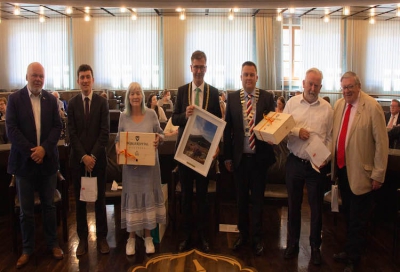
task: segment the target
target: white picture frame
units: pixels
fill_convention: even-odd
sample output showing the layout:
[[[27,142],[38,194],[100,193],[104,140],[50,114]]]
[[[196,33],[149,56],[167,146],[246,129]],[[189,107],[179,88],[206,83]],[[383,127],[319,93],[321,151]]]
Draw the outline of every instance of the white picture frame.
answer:
[[[193,113],[189,118],[186,125],[179,144],[175,154],[174,159],[191,169],[206,177],[208,173],[213,160],[213,158],[221,140],[226,123],[225,121],[218,117],[197,106],[196,105]]]

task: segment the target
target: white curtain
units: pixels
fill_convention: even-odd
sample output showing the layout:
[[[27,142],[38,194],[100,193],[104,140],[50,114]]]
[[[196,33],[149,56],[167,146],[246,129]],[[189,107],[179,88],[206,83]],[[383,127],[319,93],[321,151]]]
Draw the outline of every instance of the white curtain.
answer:
[[[399,48],[400,42],[400,25],[398,21],[378,21],[374,24],[369,24],[369,21],[353,20],[348,20],[347,32],[348,40],[348,50],[347,59],[348,69],[354,71],[359,75],[362,85],[362,89],[368,93],[377,94],[400,94],[400,52]]]
[[[75,70],[82,64],[88,64],[92,66],[94,74],[95,84],[95,88],[100,89],[126,89],[131,82],[136,81],[145,89],[159,89],[161,80],[160,75],[160,20],[159,16],[139,16],[136,21],[132,21],[129,17],[101,18],[94,18],[89,22],[79,19],[72,19],[74,48],[74,64]]]
[[[205,52],[207,59],[207,71],[205,77],[205,81],[210,84],[219,89],[238,89],[242,86],[240,81],[241,67],[242,63],[246,61],[255,61],[254,32],[254,21],[252,17],[235,17],[233,21],[228,20],[227,16],[187,16],[185,21],[180,21],[176,18],[164,18],[165,30],[165,65],[171,69],[178,66],[178,73],[181,72],[184,74],[176,77],[177,82],[167,81],[166,88],[176,88],[191,81],[193,77],[190,70],[191,56],[194,51],[199,50]],[[169,34],[173,35],[174,39],[168,38]],[[168,78],[169,72],[166,70],[165,76]]]
[[[8,89],[18,89],[26,85],[26,68],[32,62],[39,62],[45,67],[45,83],[44,88],[53,90],[58,89],[69,89],[69,72],[70,74],[69,59],[70,55],[69,48],[69,36],[68,19],[62,18],[47,19],[45,23],[40,23],[39,20],[3,20],[1,24],[1,32],[0,47],[1,51],[0,64],[1,75],[0,76],[1,87]]]
[[[300,75],[305,75],[305,72],[310,68],[315,67],[322,71],[323,75],[322,90],[329,91],[338,91],[340,88],[340,79],[342,72],[342,60],[343,52],[342,48],[343,41],[342,20],[331,20],[327,23],[320,19],[305,18],[301,20],[301,36],[302,70]]]

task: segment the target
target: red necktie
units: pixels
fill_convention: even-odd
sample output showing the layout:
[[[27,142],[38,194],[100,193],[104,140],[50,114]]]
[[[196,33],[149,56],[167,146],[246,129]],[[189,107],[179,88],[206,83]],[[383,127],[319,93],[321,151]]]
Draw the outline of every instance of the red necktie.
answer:
[[[85,97],[85,121],[88,122],[89,120],[89,113],[90,115],[89,106],[89,98],[87,97]]]
[[[346,138],[349,120],[352,105],[348,104],[343,121],[342,126],[342,128],[339,136],[337,152],[337,157],[336,155],[337,160],[337,164],[339,168],[340,169],[344,167],[345,165],[345,150]]]

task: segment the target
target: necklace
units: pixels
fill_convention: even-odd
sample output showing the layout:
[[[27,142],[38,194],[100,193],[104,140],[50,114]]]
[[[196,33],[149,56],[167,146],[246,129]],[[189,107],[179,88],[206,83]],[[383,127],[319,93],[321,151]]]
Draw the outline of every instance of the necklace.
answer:
[[[205,107],[203,107],[206,111],[208,108],[208,104],[209,100],[210,92],[209,84],[205,83],[205,87],[207,87],[206,100],[206,102]],[[191,105],[192,105],[192,98],[191,100],[192,94],[192,83],[190,83],[188,87],[188,104]]]

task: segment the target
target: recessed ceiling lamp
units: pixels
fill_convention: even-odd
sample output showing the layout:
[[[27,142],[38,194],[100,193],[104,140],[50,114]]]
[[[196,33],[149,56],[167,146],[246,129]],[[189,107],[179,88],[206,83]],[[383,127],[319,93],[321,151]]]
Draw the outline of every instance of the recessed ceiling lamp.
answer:
[[[39,12],[40,14],[44,14],[44,7],[42,6],[39,7]]]
[[[39,17],[39,21],[40,23],[44,23],[45,21],[45,16],[44,15],[40,15]]]
[[[370,11],[370,15],[373,16],[375,15],[375,8],[371,8]]]
[[[90,7],[86,7],[84,8],[85,12],[86,13],[90,13]]]
[[[14,12],[14,15],[20,15],[21,11],[20,12],[20,8],[18,4],[15,4],[14,10],[13,14]]]
[[[177,12],[181,12],[185,9],[183,9],[179,7],[174,10]]]
[[[137,16],[138,18],[137,14],[136,9],[132,9],[131,16],[131,20],[137,20]]]
[[[293,14],[294,12],[295,14],[295,8],[289,8],[289,13]]]
[[[373,16],[371,18],[370,16],[369,23],[371,24],[375,24],[375,20]]]
[[[179,19],[181,20],[185,20],[186,18],[185,9],[182,9],[180,12]]]
[[[234,13],[232,9],[230,9],[228,14],[228,18],[229,20],[233,20],[234,18]]]
[[[66,13],[68,14],[72,14],[73,12],[73,8],[71,6],[67,6],[65,10]]]
[[[328,8],[327,6],[324,10],[325,15],[328,15],[330,12],[329,6]]]
[[[120,10],[121,13],[125,13],[127,9],[125,8],[127,7],[121,7]]]
[[[87,22],[91,20],[91,16],[88,14],[87,14],[84,16],[84,20]]]
[[[330,19],[329,16],[330,15],[325,15],[324,18],[324,22],[328,23]]]
[[[241,10],[238,8],[233,8],[233,12],[239,12]]]
[[[350,15],[350,7],[349,6],[345,6],[344,8],[343,6],[343,15],[347,15],[345,16]]]

